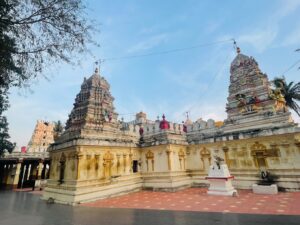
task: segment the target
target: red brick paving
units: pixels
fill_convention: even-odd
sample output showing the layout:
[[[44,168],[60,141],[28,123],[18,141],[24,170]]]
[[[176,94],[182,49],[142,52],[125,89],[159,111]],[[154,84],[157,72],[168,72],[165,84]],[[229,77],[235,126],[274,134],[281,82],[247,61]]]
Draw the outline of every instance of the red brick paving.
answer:
[[[249,190],[238,190],[239,197],[213,196],[206,194],[207,189],[199,188],[190,188],[177,192],[159,192],[143,191],[96,201],[82,204],[83,206],[106,208],[127,208],[146,209],[169,210],[192,211],[212,212],[235,213],[264,214],[300,215],[300,192],[279,193],[278,195],[260,195],[254,194]]]

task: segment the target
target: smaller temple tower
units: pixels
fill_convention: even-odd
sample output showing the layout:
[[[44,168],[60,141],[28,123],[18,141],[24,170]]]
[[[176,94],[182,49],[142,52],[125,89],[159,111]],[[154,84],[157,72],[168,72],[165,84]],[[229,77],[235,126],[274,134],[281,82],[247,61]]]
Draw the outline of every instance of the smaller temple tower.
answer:
[[[34,131],[30,140],[27,147],[27,152],[30,153],[37,153],[35,152],[41,153],[46,152],[50,144],[52,144],[54,141],[54,133],[53,128],[54,130],[54,125],[53,123],[40,120],[38,120],[35,127]]]

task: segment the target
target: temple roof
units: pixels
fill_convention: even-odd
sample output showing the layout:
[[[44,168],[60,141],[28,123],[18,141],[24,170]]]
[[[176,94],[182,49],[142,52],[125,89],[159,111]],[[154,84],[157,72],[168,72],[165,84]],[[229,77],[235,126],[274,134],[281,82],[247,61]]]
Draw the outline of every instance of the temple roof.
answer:
[[[240,49],[237,53],[237,55],[231,63],[230,71],[231,73],[235,71],[235,69],[240,68],[244,69],[246,68],[250,68],[261,71],[260,70],[258,66],[258,64],[254,58],[240,53]]]
[[[236,57],[234,59],[231,64],[231,66],[238,65],[240,65],[241,62],[245,62],[251,60],[251,59],[250,57],[240,53],[238,53]]]
[[[106,80],[105,81],[104,77],[101,77],[99,73],[98,68],[96,68],[94,74],[87,79],[84,80],[83,85],[88,85],[89,87],[93,86],[96,87],[100,87],[100,86],[109,88],[110,86]]]

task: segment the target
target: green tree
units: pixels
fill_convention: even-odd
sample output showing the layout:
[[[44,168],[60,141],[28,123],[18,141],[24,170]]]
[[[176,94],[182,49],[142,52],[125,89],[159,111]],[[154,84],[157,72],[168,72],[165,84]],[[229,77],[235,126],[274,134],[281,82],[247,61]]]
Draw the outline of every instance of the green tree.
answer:
[[[5,116],[0,116],[0,157],[3,156],[4,151],[12,152],[12,151],[15,147],[16,144],[9,141],[10,137],[10,136],[8,132],[8,124],[7,120]]]
[[[63,126],[60,120],[56,121],[58,122],[54,122],[54,132],[58,133],[62,133],[64,128],[63,127]]]
[[[45,69],[50,67],[59,62],[74,63],[77,61],[76,55],[88,52],[87,44],[91,43],[96,44],[91,37],[94,30],[93,22],[87,19],[86,8],[82,0],[0,0],[0,118],[1,122],[0,127],[0,137],[3,137],[0,148],[0,153],[5,149],[10,150],[14,144],[9,142],[8,125],[6,118],[2,115],[8,106],[8,92],[10,88],[14,86],[21,87],[28,86],[33,79],[39,76],[44,76]]]
[[[50,67],[54,63],[61,62],[74,63],[76,59],[75,53],[82,53],[88,51],[87,46],[88,43],[93,43],[91,36],[94,29],[91,22],[86,19],[86,7],[81,0],[7,0],[0,0],[0,21],[1,61],[0,65],[1,77],[1,85],[11,86],[15,85],[18,86],[26,85],[31,79],[43,74],[45,68]]]
[[[293,110],[300,116],[300,108],[298,104],[297,105],[297,101],[300,101],[300,82],[294,84],[294,82],[291,82],[287,83],[284,77],[278,77],[273,80],[273,82],[274,86],[280,90],[284,97],[286,102],[286,105]]]

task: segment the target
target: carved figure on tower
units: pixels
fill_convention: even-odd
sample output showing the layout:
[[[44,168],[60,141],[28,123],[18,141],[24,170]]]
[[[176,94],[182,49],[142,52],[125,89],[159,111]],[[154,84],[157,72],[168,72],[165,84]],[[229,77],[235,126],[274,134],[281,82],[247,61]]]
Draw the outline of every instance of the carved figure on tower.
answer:
[[[269,96],[272,99],[276,101],[275,104],[274,110],[277,112],[280,111],[286,112],[287,110],[287,108],[285,98],[283,94],[281,92],[280,88],[276,88],[275,90],[271,90]]]

